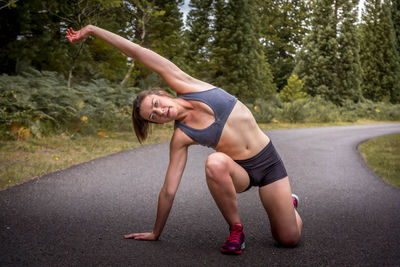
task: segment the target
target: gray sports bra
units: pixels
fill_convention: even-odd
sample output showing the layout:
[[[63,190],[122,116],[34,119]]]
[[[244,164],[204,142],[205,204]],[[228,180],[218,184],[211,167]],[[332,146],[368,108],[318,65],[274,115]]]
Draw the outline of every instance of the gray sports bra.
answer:
[[[188,136],[193,140],[202,145],[214,148],[215,149],[219,141],[225,124],[231,112],[237,101],[236,98],[220,88],[215,88],[209,90],[184,94],[177,96],[180,98],[187,100],[191,100],[200,101],[208,105],[214,112],[215,120],[211,125],[203,129],[196,129],[186,125],[178,121],[175,121],[177,127],[179,128]]]

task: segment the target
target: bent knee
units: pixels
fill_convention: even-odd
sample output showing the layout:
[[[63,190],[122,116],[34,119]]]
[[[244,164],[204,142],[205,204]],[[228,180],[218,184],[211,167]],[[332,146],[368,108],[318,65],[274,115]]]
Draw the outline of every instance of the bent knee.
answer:
[[[214,153],[208,156],[205,167],[206,173],[206,177],[209,178],[213,179],[218,177],[229,172],[229,157],[223,153],[217,152]]]
[[[300,239],[300,235],[298,231],[289,231],[282,233],[278,234],[274,234],[274,239],[275,237],[276,241],[280,243],[281,245],[289,247],[293,247],[297,245]]]

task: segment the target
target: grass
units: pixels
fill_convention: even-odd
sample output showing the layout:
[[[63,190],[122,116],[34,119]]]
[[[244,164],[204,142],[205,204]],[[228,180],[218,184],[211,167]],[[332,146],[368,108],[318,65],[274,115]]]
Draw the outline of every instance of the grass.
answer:
[[[367,141],[363,143],[359,146],[359,150],[369,167],[384,180],[388,183],[400,188],[400,134],[393,134],[391,135],[383,136]]]
[[[95,136],[85,136],[77,138],[72,138],[64,134],[37,139],[30,138],[24,141],[0,141],[0,190],[8,188],[39,176],[97,158],[121,151],[139,147],[140,145],[132,132],[110,132]],[[355,123],[300,123],[296,124],[282,123],[260,124],[260,127],[264,130],[317,127],[345,125],[361,125],[375,123],[384,123],[373,121],[359,121]],[[153,125],[153,130],[148,139],[144,145],[169,141],[173,131],[173,124],[161,126]],[[397,155],[400,154],[398,150]]]
[[[95,136],[84,136],[77,138],[71,138],[65,135],[53,136],[37,139],[30,138],[24,141],[0,141],[0,190],[8,188],[39,176],[97,158],[121,151],[141,146],[132,132],[111,132]],[[151,134],[143,145],[169,141],[173,128],[172,124],[162,126],[154,126]]]

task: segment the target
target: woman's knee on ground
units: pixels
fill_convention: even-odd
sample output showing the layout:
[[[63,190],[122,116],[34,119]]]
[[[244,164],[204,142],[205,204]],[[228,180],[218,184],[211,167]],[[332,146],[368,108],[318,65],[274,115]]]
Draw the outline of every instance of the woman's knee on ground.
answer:
[[[207,179],[218,180],[216,179],[223,178],[228,172],[229,174],[229,157],[223,153],[217,152],[208,156],[205,167],[206,175]]]
[[[283,229],[279,231],[273,230],[272,231],[273,236],[277,242],[279,242],[281,245],[289,247],[293,247],[297,245],[300,239],[300,234],[297,228],[292,228],[294,229]]]

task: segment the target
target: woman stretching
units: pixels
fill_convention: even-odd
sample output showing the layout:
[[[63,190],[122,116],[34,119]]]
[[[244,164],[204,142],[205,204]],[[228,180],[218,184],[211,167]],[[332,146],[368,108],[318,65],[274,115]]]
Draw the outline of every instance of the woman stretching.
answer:
[[[247,190],[253,186],[258,186],[260,199],[269,217],[273,237],[281,244],[287,246],[296,246],[301,235],[302,221],[296,209],[298,200],[291,192],[288,176],[282,161],[270,140],[259,128],[249,109],[233,96],[225,91],[210,84],[196,79],[188,75],[167,59],[122,37],[100,28],[89,25],[78,31],[69,28],[66,34],[71,43],[79,42],[92,35],[101,39],[112,45],[129,57],[134,58],[151,70],[159,74],[178,95],[176,99],[162,91],[142,91],[133,102],[133,119],[134,129],[139,141],[145,140],[148,134],[149,123],[161,124],[175,121],[174,132],[170,142],[170,159],[163,186],[159,194],[157,216],[152,233],[133,233],[124,237],[140,240],[157,240],[160,236],[168,218],[187,160],[188,146],[198,144],[214,148],[216,152],[208,156],[205,163],[205,174],[208,187],[219,209],[229,226],[230,235],[221,249],[222,253],[241,254],[244,247],[245,235],[239,215],[236,194]]]

